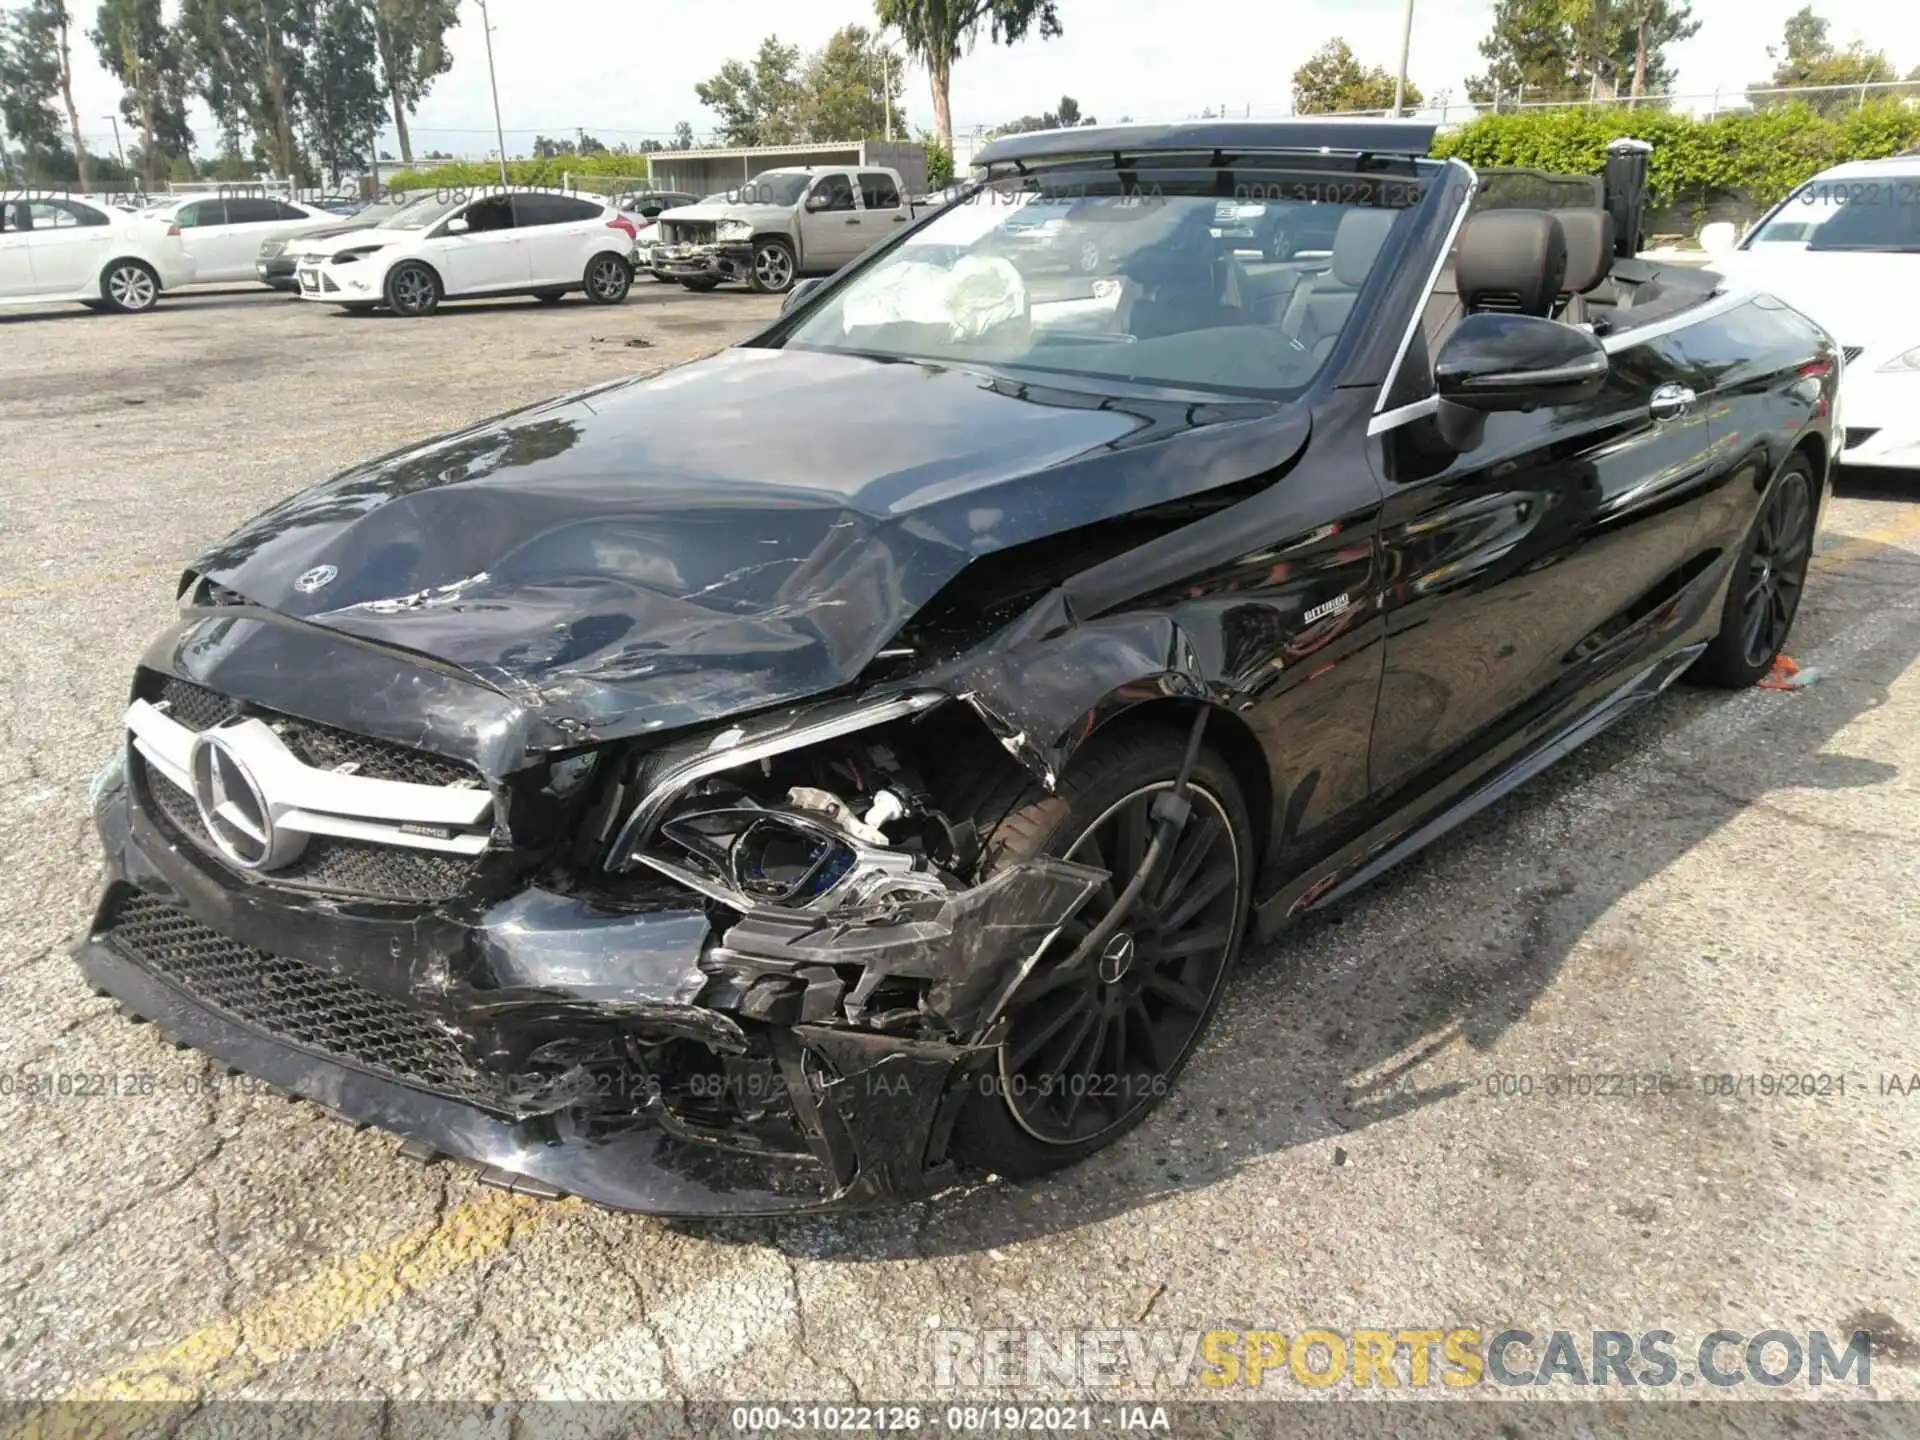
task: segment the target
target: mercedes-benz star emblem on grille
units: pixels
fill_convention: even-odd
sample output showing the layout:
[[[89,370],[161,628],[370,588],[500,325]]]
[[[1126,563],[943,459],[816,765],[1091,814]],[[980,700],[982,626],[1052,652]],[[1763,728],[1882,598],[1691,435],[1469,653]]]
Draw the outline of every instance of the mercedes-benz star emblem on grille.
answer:
[[[336,566],[329,564],[323,564],[311,568],[301,574],[294,582],[294,588],[301,593],[312,594],[330,583],[337,577],[338,571]]]
[[[207,832],[224,855],[235,865],[246,870],[268,870],[282,867],[298,857],[308,841],[307,832],[275,826],[271,809],[259,784],[218,729],[201,733],[194,742],[191,758],[191,777],[194,797]]]

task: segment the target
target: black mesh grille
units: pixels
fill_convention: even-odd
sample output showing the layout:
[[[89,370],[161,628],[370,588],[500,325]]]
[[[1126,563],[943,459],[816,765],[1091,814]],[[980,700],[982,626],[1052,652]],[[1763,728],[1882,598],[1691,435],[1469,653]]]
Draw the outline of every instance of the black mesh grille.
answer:
[[[139,892],[129,892],[115,910],[105,938],[119,954],[196,998],[202,1005],[290,1045],[417,1088],[508,1113],[503,1084],[467,1062],[453,1036],[431,1018],[353,982],[300,961],[259,951],[222,935],[159,900]]]
[[[1844,432],[1843,449],[1852,449],[1864,444],[1879,432],[1877,427],[1847,427]]]
[[[1850,364],[1857,360],[1864,352],[1864,346],[1845,346],[1842,351],[1846,363]]]
[[[286,867],[248,877],[275,887],[363,898],[425,904],[448,900],[466,887],[477,871],[481,858],[330,836],[313,836],[298,859]],[[419,784],[446,785],[465,780],[478,784],[474,772],[459,763],[353,733],[263,711],[257,711],[305,763],[325,768],[351,762],[361,776]],[[191,796],[149,766],[138,764],[139,793],[149,814],[156,814],[176,834],[212,854],[218,854]],[[166,702],[170,716],[190,729],[203,730],[241,715],[240,702],[189,682],[167,677],[150,698]]]

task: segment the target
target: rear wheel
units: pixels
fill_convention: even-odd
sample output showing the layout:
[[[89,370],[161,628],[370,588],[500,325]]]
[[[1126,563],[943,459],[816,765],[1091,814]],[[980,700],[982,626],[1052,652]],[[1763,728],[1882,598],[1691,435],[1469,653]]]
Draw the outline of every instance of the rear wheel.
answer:
[[[409,261],[396,266],[388,275],[385,286],[386,304],[397,314],[410,317],[419,317],[433,314],[442,298],[440,280],[427,265]]]
[[[104,305],[123,313],[138,313],[152,309],[157,303],[160,291],[160,283],[156,272],[141,260],[121,259],[111,263],[102,274],[101,287]]]
[[[590,300],[599,304],[618,304],[626,298],[632,282],[632,269],[624,258],[611,252],[604,252],[590,261],[585,274],[585,293]]]
[[[1691,671],[1692,678],[1724,688],[1746,688],[1767,674],[1786,642],[1797,611],[1812,550],[1815,521],[1815,483],[1808,463],[1796,455],[1783,467],[1762,504],[1752,530],[1738,558],[1728,590],[1720,630]]]
[[[1238,784],[1219,757],[1202,750],[1190,784],[1191,818],[1136,907],[1098,955],[1072,972],[1064,964],[1138,869],[1150,841],[1153,798],[1174,785],[1184,756],[1181,735],[1145,729],[1089,746],[1052,796],[1030,785],[991,797],[973,811],[994,871],[1044,854],[1107,868],[1113,876],[1067,925],[1007,1007],[1009,1026],[993,1071],[971,1098],[955,1130],[955,1154],[969,1163],[1016,1179],[1047,1173],[1103,1148],[1140,1122],[1168,1092],[1208,1025],[1241,942],[1252,875],[1251,829]]]

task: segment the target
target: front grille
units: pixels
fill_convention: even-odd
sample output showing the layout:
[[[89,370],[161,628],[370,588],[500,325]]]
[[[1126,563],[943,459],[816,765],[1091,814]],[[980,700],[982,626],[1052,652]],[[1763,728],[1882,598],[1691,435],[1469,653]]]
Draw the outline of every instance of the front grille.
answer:
[[[1864,444],[1878,433],[1878,427],[1847,427],[1844,432],[1843,450],[1851,450]]]
[[[1845,362],[1850,364],[1857,360],[1864,352],[1864,346],[1845,346],[1842,351]]]
[[[259,883],[287,889],[417,904],[439,903],[460,893],[474,877],[481,858],[339,837],[315,835],[292,864],[269,872],[238,872]],[[168,676],[148,696],[156,703],[165,702],[169,716],[191,729],[204,730],[251,712],[272,723],[290,749],[309,765],[328,768],[351,762],[362,776],[421,784],[478,783],[475,773],[460,763],[350,732],[249,707],[209,689]],[[210,854],[219,854],[201,819],[196,801],[185,791],[136,757],[136,797],[166,828]]]
[[[696,221],[661,221],[660,226],[663,239],[671,243],[684,244],[706,244],[714,241],[716,233],[716,223]]]
[[[468,1062],[452,1035],[431,1018],[385,996],[304,962],[250,948],[209,928],[152,896],[130,890],[113,911],[105,939],[117,953],[191,996],[202,1005],[281,1042],[375,1075],[482,1107],[512,1113],[503,1097],[506,1087]]]

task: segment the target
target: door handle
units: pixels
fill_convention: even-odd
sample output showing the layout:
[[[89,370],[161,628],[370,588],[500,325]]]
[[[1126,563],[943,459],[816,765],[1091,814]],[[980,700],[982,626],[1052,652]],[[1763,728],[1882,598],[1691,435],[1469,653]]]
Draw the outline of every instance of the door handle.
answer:
[[[843,222],[848,225],[858,225],[860,222],[858,216],[850,216]]]
[[[892,223],[905,223],[907,217],[896,213],[892,218]]]
[[[1679,417],[1693,405],[1697,397],[1693,390],[1683,385],[1669,383],[1656,388],[1651,396],[1650,411],[1655,420],[1666,420]]]

